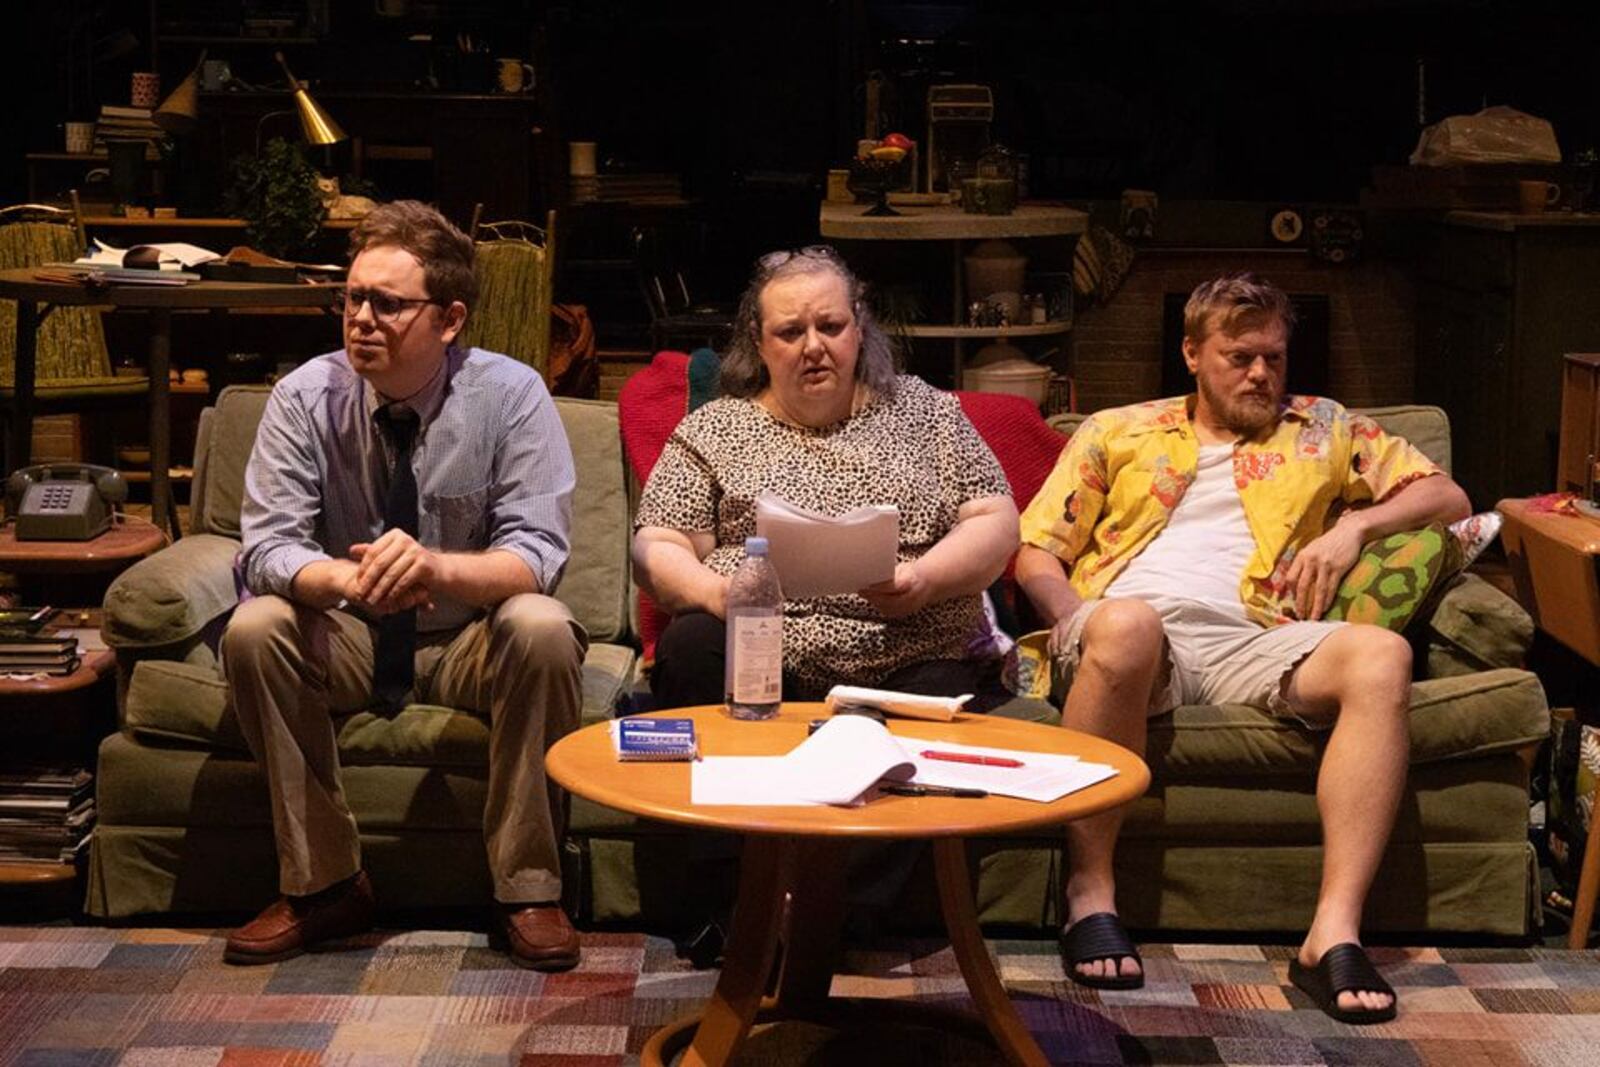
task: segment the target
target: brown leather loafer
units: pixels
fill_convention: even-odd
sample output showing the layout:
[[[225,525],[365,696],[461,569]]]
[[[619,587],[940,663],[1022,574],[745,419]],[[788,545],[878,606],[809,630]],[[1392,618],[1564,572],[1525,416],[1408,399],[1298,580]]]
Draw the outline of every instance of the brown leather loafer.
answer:
[[[291,958],[322,942],[350,936],[371,928],[374,922],[375,898],[366,871],[360,871],[353,877],[306,897],[281,897],[248,923],[234,931],[227,939],[224,955],[225,962],[241,965],[267,964]]]
[[[506,940],[506,949],[513,962],[520,966],[546,972],[569,970],[578,964],[580,956],[580,945],[578,935],[559,904],[523,905],[499,904],[497,908],[501,930]]]

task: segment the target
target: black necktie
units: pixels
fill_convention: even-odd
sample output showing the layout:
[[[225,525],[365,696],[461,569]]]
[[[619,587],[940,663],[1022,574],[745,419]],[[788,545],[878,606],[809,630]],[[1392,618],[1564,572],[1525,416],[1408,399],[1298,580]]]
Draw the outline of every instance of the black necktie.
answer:
[[[402,706],[414,683],[414,657],[416,645],[416,610],[410,609],[379,618],[373,666],[373,689],[376,702],[385,710],[397,710]],[[418,528],[417,486],[411,458],[418,422],[415,412],[390,406],[378,410],[374,416],[379,426],[385,430],[393,447],[395,461],[385,503],[384,530],[399,528],[415,538]]]

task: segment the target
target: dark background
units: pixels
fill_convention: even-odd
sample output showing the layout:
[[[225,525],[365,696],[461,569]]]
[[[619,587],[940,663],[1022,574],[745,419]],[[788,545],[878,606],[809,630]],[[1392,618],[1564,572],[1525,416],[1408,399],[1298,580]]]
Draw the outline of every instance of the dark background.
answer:
[[[748,176],[800,175],[813,180],[842,160],[861,130],[861,84],[871,70],[891,76],[893,123],[920,140],[922,92],[930,81],[971,81],[992,85],[997,98],[996,136],[1031,157],[1033,184],[1039,195],[1098,198],[1138,185],[1174,198],[1354,200],[1373,162],[1400,162],[1417,140],[1417,62],[1425,63],[1427,121],[1501,102],[1553,120],[1567,153],[1597,144],[1600,4],[1460,0],[1333,0],[1160,3],[893,3],[864,0],[694,3],[606,0],[567,3],[410,1],[403,17],[380,17],[372,0],[329,0],[321,44],[289,48],[300,77],[340,87],[405,87],[426,76],[428,47],[405,40],[417,32],[445,41],[461,30],[486,37],[495,56],[540,52],[541,101],[567,138],[597,140],[616,165],[680,171],[693,192],[715,193]],[[305,10],[304,1],[68,0],[15,6],[7,72],[23,150],[56,148],[65,118],[92,118],[100,102],[124,102],[129,73],[150,67],[152,16],[225,22],[230,11]],[[241,73],[275,77],[266,48],[212,47]],[[170,45],[158,57],[167,89],[186,71],[199,46]],[[6,153],[3,180],[8,194],[21,188],[21,161]]]

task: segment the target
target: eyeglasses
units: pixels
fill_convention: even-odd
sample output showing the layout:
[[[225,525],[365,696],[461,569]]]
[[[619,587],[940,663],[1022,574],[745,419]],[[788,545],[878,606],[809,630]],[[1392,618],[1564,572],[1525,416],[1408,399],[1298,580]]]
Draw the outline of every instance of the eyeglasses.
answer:
[[[759,268],[765,271],[775,270],[795,258],[811,258],[823,260],[832,263],[842,263],[841,257],[835,249],[828,245],[812,245],[796,249],[775,251],[762,256],[757,260]]]
[[[395,322],[405,308],[416,305],[436,304],[443,306],[442,301],[429,298],[404,298],[374,290],[340,288],[336,292],[331,306],[335,312],[352,317],[358,315],[363,305],[370,305],[375,319],[386,324]]]

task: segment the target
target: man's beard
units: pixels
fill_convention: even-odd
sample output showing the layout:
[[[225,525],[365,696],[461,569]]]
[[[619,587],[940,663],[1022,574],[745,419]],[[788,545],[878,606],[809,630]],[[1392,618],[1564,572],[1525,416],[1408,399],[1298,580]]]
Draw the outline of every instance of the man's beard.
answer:
[[[1243,438],[1249,438],[1276,421],[1279,416],[1282,398],[1280,394],[1270,393],[1263,397],[1222,396],[1215,392],[1208,381],[1200,377],[1197,382],[1200,393],[1204,396],[1207,405],[1226,430]]]

